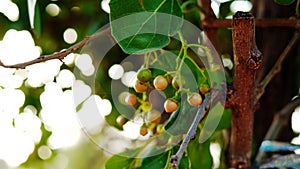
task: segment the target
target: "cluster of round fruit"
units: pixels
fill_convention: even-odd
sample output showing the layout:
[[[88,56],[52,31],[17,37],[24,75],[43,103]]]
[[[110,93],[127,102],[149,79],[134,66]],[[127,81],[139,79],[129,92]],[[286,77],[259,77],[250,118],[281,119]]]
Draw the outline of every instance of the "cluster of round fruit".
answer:
[[[147,92],[149,88],[152,88],[161,91],[165,90],[169,86],[167,85],[172,85],[175,90],[179,90],[183,86],[185,82],[184,78],[178,78],[177,76],[173,77],[167,74],[165,75],[161,75],[153,76],[151,70],[146,68],[143,68],[138,71],[137,76],[137,80],[134,86],[135,93],[142,93]],[[145,124],[141,126],[140,131],[141,136],[148,134],[148,128],[155,128],[157,131],[157,125],[162,123],[162,113],[157,110],[153,109],[151,104],[148,100],[144,98],[145,100],[138,98],[136,94],[132,93],[126,93],[126,95],[124,98],[124,103],[130,106],[135,106],[139,103],[142,112],[146,113],[144,116],[144,120]],[[174,98],[167,98],[164,103],[164,109],[166,113],[171,113],[177,110],[179,105],[179,101]],[[192,106],[198,106],[202,104],[202,96],[197,92],[189,92],[187,99],[187,102]],[[118,125],[124,125],[128,120],[122,115],[116,118]],[[203,95],[207,93],[210,89],[208,85],[200,85],[199,90]]]

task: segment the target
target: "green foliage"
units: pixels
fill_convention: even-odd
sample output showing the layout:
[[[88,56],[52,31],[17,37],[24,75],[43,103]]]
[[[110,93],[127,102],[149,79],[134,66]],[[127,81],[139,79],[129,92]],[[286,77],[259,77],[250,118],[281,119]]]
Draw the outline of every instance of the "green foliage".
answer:
[[[144,53],[159,49],[169,44],[170,40],[168,36],[173,35],[178,32],[182,24],[182,19],[181,21],[182,13],[180,7],[177,0],[159,0],[151,1],[143,0],[145,1],[133,0],[125,0],[121,1],[117,0],[112,0],[110,3],[111,10],[110,17],[112,32],[112,34],[123,50],[127,53]],[[128,15],[128,17],[123,17]]]
[[[293,3],[294,2],[296,1],[294,0],[274,0],[275,2],[281,5],[289,5]]]

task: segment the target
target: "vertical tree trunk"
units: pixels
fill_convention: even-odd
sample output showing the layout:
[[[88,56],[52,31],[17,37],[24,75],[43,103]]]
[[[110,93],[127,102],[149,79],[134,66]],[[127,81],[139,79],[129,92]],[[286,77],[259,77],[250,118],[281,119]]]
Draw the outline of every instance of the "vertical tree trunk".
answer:
[[[234,79],[233,83],[234,91],[233,100],[234,102],[232,106],[233,110],[232,115],[232,124],[230,146],[230,166],[234,168],[246,169],[250,167],[250,161],[252,146],[253,127],[254,111],[254,102],[255,80],[255,76],[256,72],[260,65],[262,57],[256,46],[255,37],[255,24],[253,15],[249,13],[245,12],[237,12],[233,17],[232,30],[234,57],[235,70],[234,68]]]

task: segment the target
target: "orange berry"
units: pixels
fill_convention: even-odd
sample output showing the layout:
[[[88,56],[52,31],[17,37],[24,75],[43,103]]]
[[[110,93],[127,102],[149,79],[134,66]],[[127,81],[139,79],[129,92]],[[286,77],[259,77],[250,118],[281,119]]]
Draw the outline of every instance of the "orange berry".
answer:
[[[210,88],[209,85],[205,84],[201,84],[199,89],[202,94],[207,94],[205,93],[209,92]]]
[[[117,124],[120,124],[118,125],[122,126],[128,121],[123,115],[119,115],[116,120]]]
[[[193,106],[197,106],[201,104],[202,102],[202,98],[200,94],[195,92],[193,93],[190,95],[189,95],[187,100],[190,105]]]
[[[137,99],[136,95],[129,93],[125,98],[125,103],[131,106],[133,106],[137,103]]]
[[[147,88],[147,84],[140,81],[137,81],[134,87],[134,88],[137,93],[141,93],[146,91],[148,87]]]
[[[178,104],[177,101],[176,101],[173,99],[167,99],[164,103],[164,108],[167,113],[169,113],[173,112],[178,108]]]
[[[159,124],[161,120],[161,113],[159,111],[155,110],[150,110],[152,111],[149,111],[146,117],[146,121],[156,124]]]
[[[140,135],[144,136],[148,134],[148,128],[145,126],[141,126],[140,131]]]
[[[167,85],[168,87],[168,82],[167,80],[164,76],[160,75],[156,77],[155,78],[153,82],[154,87],[158,90],[162,90],[166,89]]]

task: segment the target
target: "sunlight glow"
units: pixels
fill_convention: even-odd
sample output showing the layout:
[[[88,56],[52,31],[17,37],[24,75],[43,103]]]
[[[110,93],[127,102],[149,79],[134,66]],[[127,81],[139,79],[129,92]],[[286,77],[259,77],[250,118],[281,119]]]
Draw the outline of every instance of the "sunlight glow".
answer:
[[[45,7],[47,8],[45,9],[48,14],[53,17],[57,16],[59,13],[61,9],[60,10],[59,6],[53,3],[51,3]]]
[[[58,84],[61,84],[59,85],[63,88],[68,88],[72,86],[75,80],[75,76],[74,75],[71,71],[67,69],[63,69],[63,71],[62,69],[58,75],[57,74],[56,80]]]
[[[52,156],[52,152],[50,148],[47,146],[42,146],[38,148],[38,155],[40,158],[44,160],[48,159]]]
[[[1,67],[0,68],[0,86],[7,88],[20,88],[23,83],[24,79],[28,78],[27,77],[27,72],[24,70],[9,69]]]
[[[210,146],[210,150],[213,160],[213,168],[215,169],[219,168],[220,164],[221,149],[220,144],[216,143],[211,143]]]
[[[25,133],[15,128],[11,127],[12,128],[8,128],[4,129],[0,128],[0,137],[1,135],[0,144],[0,159],[3,159],[8,165],[12,167],[16,167],[27,160],[28,156],[33,152],[34,148],[34,143],[30,137]]]
[[[230,7],[231,11],[234,13],[236,13],[238,11],[249,12],[252,8],[252,3],[250,1],[242,0],[235,0],[237,1],[233,1]]]
[[[99,102],[103,101],[102,100],[99,95],[92,95],[83,103],[82,107],[78,112],[77,114],[82,128],[86,131],[91,134],[96,134],[101,130],[103,125],[105,123],[104,116],[100,114],[102,110],[106,108],[104,107],[98,107]]]
[[[138,139],[136,138],[140,137],[140,128],[142,125],[141,123],[137,123],[130,121],[128,121],[123,127],[124,130],[122,132],[123,135],[128,138],[133,139]]]
[[[14,123],[15,128],[19,130],[30,137],[34,143],[39,143],[42,135],[42,133],[40,129],[41,125],[41,120],[35,115],[31,113],[21,113],[15,118]]]
[[[299,124],[300,120],[300,107],[297,107],[293,113],[291,118],[292,128],[294,132],[299,133],[300,133],[300,122]]]
[[[26,84],[32,87],[39,87],[49,82],[51,82],[53,81],[55,76],[60,72],[60,67],[62,64],[62,62],[58,60],[48,60],[48,61],[36,64],[26,67],[26,70],[28,70],[28,78],[26,82]]]
[[[104,11],[108,13],[110,13],[110,9],[109,4],[110,0],[102,0],[101,2],[101,6]]]
[[[219,15],[219,11],[220,3],[216,1],[213,0],[211,3],[211,7],[215,15],[218,16]]]
[[[65,64],[69,66],[73,64],[75,59],[76,54],[72,53],[68,55],[63,59],[64,64]]]
[[[233,70],[233,63],[231,59],[227,58],[222,58],[222,60],[224,67],[226,67],[231,70],[232,68]]]
[[[0,13],[3,13],[10,21],[14,22],[18,20],[19,18],[19,10],[17,5],[10,0],[0,0]]]
[[[122,77],[121,80],[122,83],[128,87],[133,87],[135,84],[137,78],[136,75],[137,77],[137,72],[133,71],[128,71],[130,72],[125,72]]]
[[[91,92],[91,88],[82,81],[78,80],[76,80],[73,85],[72,90],[73,88],[73,100],[75,105],[73,106],[77,107],[80,104],[90,96],[92,91]]]
[[[291,142],[293,144],[300,145],[300,134],[299,136],[292,139]],[[300,149],[298,149],[296,150],[295,151],[296,154],[300,154]]]
[[[18,110],[24,104],[25,100],[25,95],[22,90],[17,89],[13,89],[9,88],[1,89],[0,87],[0,103],[1,103],[0,107],[0,111],[11,111]]]
[[[73,93],[71,90],[67,90],[63,91],[61,87],[58,83],[50,82],[46,84],[44,92],[41,94],[40,99],[42,107],[40,114],[41,119],[48,129],[52,131],[52,133],[48,140],[48,144],[50,148],[55,149],[64,148],[69,147],[74,145],[78,142],[81,135],[81,131],[78,122],[73,100]]]
[[[86,76],[91,76],[95,71],[94,64],[93,66],[92,60],[90,55],[86,54],[78,54],[77,56],[76,54],[75,63],[76,67],[78,67],[81,72]]]
[[[3,63],[8,65],[20,63],[28,61],[35,59],[40,56],[41,51],[40,47],[36,46],[35,47],[34,41],[31,35],[28,31],[22,30],[24,31],[18,31],[13,29],[9,29],[5,34],[2,41],[0,41],[0,59]]]
[[[76,42],[77,38],[77,33],[75,29],[73,28],[68,28],[64,31],[63,35],[64,41],[69,44],[72,44]]]
[[[111,78],[115,80],[116,80],[120,79],[123,75],[124,74],[124,70],[122,66],[118,64],[115,64],[111,66],[108,72],[108,73],[110,77]]]

